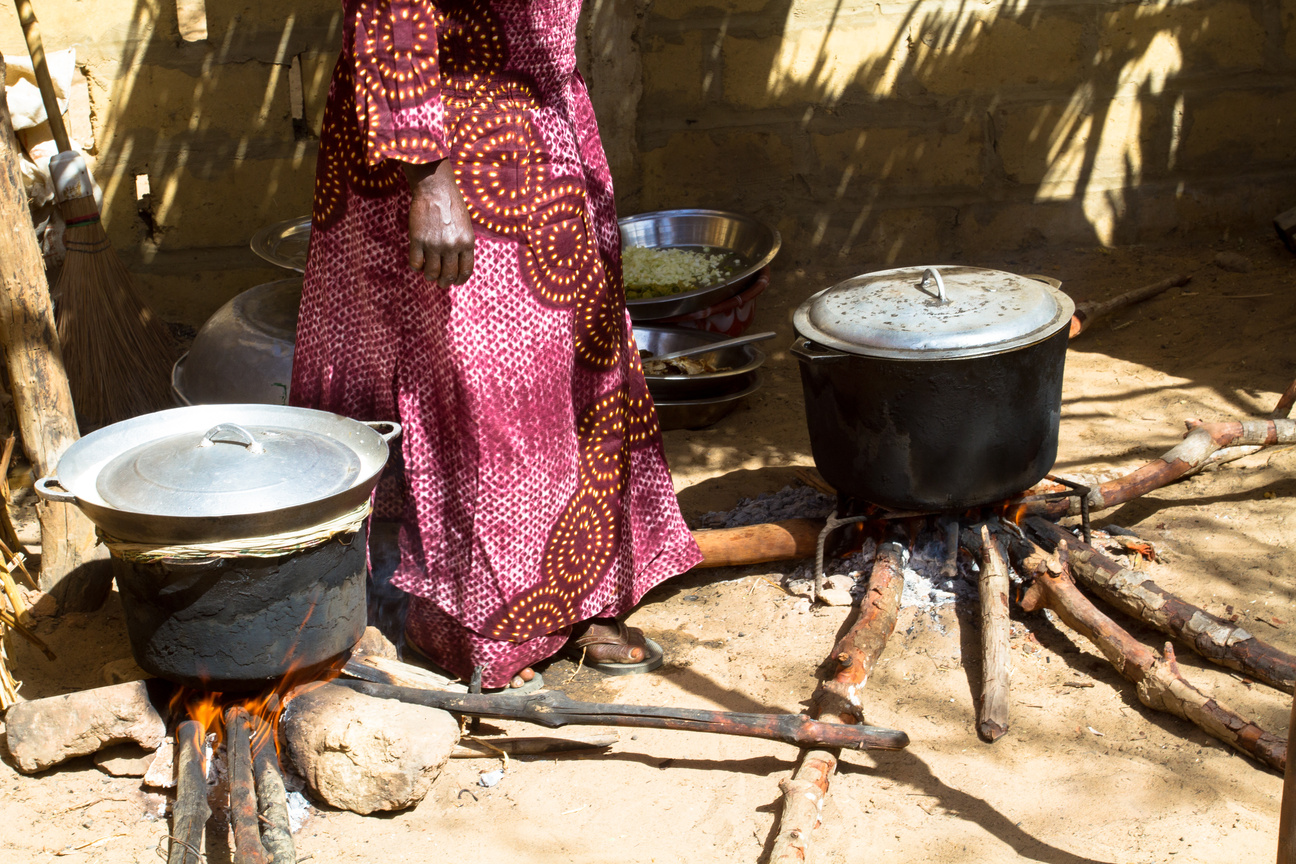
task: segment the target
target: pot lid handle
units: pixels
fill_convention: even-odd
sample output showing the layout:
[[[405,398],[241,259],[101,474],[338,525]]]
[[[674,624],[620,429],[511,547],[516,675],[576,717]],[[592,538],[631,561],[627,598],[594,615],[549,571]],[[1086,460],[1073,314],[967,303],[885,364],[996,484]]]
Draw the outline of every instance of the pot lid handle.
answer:
[[[925,289],[930,278],[934,278],[938,290],[939,302],[946,305],[949,301],[943,280],[938,270],[933,267],[928,267],[923,270],[921,280],[918,286],[920,290]]]
[[[264,447],[256,441],[252,434],[242,426],[232,423],[221,423],[207,431],[199,443],[198,447],[210,447],[217,443],[225,443],[238,444],[244,446],[250,454],[259,454],[264,452]]]

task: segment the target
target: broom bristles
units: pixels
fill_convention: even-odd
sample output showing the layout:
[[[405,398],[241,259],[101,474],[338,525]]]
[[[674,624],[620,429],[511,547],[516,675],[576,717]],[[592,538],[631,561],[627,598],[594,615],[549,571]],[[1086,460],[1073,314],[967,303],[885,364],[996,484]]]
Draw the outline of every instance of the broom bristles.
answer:
[[[85,427],[96,427],[175,405],[169,384],[174,351],[168,328],[150,309],[137,292],[131,276],[106,237],[92,196],[61,201],[58,206],[68,225],[63,239],[68,251],[58,283],[60,302],[57,313],[57,328],[75,410]]]

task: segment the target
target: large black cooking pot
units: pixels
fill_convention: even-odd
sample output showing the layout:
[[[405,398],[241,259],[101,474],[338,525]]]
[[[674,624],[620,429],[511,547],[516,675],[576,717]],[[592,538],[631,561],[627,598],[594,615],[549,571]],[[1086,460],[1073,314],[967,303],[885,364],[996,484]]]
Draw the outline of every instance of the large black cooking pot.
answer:
[[[1063,372],[1073,302],[1055,286],[1036,279],[980,268],[943,266],[894,269],[857,277],[814,295],[793,316],[798,336],[791,350],[800,364],[813,457],[821,475],[843,495],[898,509],[959,509],[1000,501],[1032,486],[1048,472],[1056,458]]]
[[[240,557],[142,563],[113,557],[114,573],[121,596],[132,652],[138,665],[148,673],[188,686],[222,692],[262,689],[291,671],[308,675],[351,649],[362,636],[366,621],[366,530],[336,536],[321,545],[275,558]]]

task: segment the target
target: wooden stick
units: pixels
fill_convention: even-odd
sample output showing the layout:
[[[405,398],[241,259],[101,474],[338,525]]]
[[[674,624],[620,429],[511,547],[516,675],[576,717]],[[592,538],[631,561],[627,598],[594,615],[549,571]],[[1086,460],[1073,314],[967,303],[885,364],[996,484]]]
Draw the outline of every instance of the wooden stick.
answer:
[[[607,748],[619,742],[619,736],[614,733],[592,733],[587,735],[562,738],[539,736],[516,736],[484,739],[480,740],[468,737],[462,738],[457,746],[451,751],[450,758],[498,758],[501,752],[511,755],[538,755]]]
[[[30,630],[22,624],[6,609],[0,606],[0,622],[12,628],[43,653],[48,660],[56,660],[57,656],[45,643]]]
[[[982,662],[982,691],[978,715],[978,731],[985,740],[992,742],[1003,736],[1009,729],[1009,684],[1011,673],[1011,658],[1009,650],[1009,573],[1003,550],[986,525],[982,525],[981,532],[983,552],[981,558],[982,564],[978,585],[980,595]]]
[[[1192,279],[1191,275],[1176,275],[1138,289],[1133,290],[1101,302],[1087,302],[1078,304],[1070,323],[1069,338],[1075,338],[1089,328],[1096,320],[1111,313],[1159,295],[1172,287],[1184,286]]]
[[[240,708],[232,708],[225,713],[225,736],[227,769],[229,781],[229,812],[235,847],[232,864],[265,864],[265,851],[262,847],[258,822],[258,811],[250,739],[250,731],[247,714]]]
[[[1296,420],[1229,421],[1210,423],[1188,420],[1189,431],[1181,442],[1158,459],[1121,478],[1104,483],[1090,492],[1088,499],[1090,513],[1125,503],[1198,471],[1208,463],[1212,455],[1223,448],[1241,445],[1255,445],[1259,447],[1296,443]],[[1048,500],[1032,495],[1017,500],[1027,514],[1040,515],[1052,519],[1081,513],[1080,502],[1074,497],[1058,500]]]
[[[1257,638],[1238,625],[1210,614],[1164,590],[1138,572],[1126,568],[1055,524],[1033,516],[1026,521],[1031,530],[1051,543],[1064,546],[1073,576],[1102,599],[1124,612],[1177,639],[1205,658],[1288,693],[1296,687],[1296,658]]]
[[[468,689],[465,685],[425,669],[388,658],[370,655],[361,658],[351,657],[342,668],[342,674],[351,678],[389,685],[422,689],[467,693]]]
[[[941,569],[941,578],[948,582],[956,577],[958,572],[958,558],[960,546],[959,540],[960,534],[960,525],[957,519],[951,518],[943,518],[939,523],[944,532],[945,549]]]
[[[1285,771],[1279,818],[1277,864],[1296,864],[1296,771],[1291,770],[1290,757]],[[1296,699],[1293,699],[1289,720],[1289,730],[1296,729]]]
[[[276,742],[268,724],[258,718],[253,718],[253,767],[261,835],[261,843],[265,850],[268,864],[296,864],[296,853],[287,806],[287,795],[275,748]]]
[[[814,519],[793,519],[735,528],[693,531],[693,537],[703,553],[703,561],[695,566],[702,568],[737,566],[803,558],[815,554],[819,535],[824,523]]]
[[[17,437],[12,433],[5,441],[3,453],[0,457],[0,504],[0,538],[13,552],[26,556],[30,554],[17,534],[9,507],[12,503],[12,493],[8,480],[8,474]]]
[[[202,864],[201,846],[205,827],[211,813],[208,803],[204,754],[205,750],[205,734],[202,724],[195,721],[183,721],[176,730],[177,769],[177,796],[172,811],[172,839],[167,860],[168,864]]]
[[[1047,607],[1072,628],[1093,642],[1123,677],[1135,684],[1138,698],[1146,707],[1173,714],[1194,723],[1208,733],[1274,770],[1284,771],[1286,761],[1287,741],[1266,731],[1200,691],[1181,675],[1171,643],[1165,643],[1164,658],[1159,657],[1100,611],[1078,590],[1058,557],[1036,547],[1034,553],[1017,563],[1024,572],[1033,576],[1034,580],[1021,605],[1028,611]]]
[[[3,74],[0,74],[0,275],[0,334],[22,444],[37,477],[52,474],[62,453],[79,437],[41,255],[31,224],[10,117],[4,99]],[[44,502],[37,503],[42,549],[40,588],[53,595],[60,611],[94,611],[100,607],[111,589],[112,574],[106,551],[95,550],[97,541],[93,524],[74,505]]]
[[[1296,381],[1295,379],[1281,395],[1271,415],[1271,419],[1284,419],[1288,417],[1296,400]]]
[[[828,723],[854,723],[860,721],[860,694],[895,627],[902,590],[906,548],[901,530],[892,526],[890,538],[878,548],[865,597],[861,601],[859,614],[849,631],[834,645],[830,659],[837,671],[831,681],[822,682],[811,701],[809,715]],[[788,864],[808,861],[813,830],[818,824],[840,753],[837,749],[818,748],[803,751],[800,763],[794,775],[781,781],[782,801],[779,832],[771,849],[770,864]]]

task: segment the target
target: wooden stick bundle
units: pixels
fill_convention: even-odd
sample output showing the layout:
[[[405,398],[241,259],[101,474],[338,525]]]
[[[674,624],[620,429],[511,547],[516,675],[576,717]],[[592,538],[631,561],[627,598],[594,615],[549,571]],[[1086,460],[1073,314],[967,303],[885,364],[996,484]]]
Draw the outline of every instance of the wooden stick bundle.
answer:
[[[1026,541],[1035,551],[1017,562],[1020,569],[1035,579],[1021,602],[1026,612],[1048,607],[1069,626],[1091,641],[1123,677],[1135,684],[1138,698],[1147,707],[1172,714],[1195,724],[1211,735],[1270,768],[1282,772],[1286,766],[1287,741],[1262,729],[1227,706],[1204,694],[1182,676],[1170,643],[1166,643],[1163,658],[1158,656],[1097,609],[1077,588],[1060,558]]]
[[[1033,516],[1026,522],[1034,533],[1067,549],[1067,561],[1075,578],[1105,601],[1126,613],[1177,639],[1208,660],[1239,672],[1288,693],[1292,693],[1296,680],[1296,658],[1257,638],[1238,625],[1210,614],[1164,590],[1138,572],[1121,567],[1118,563],[1057,525]]]

